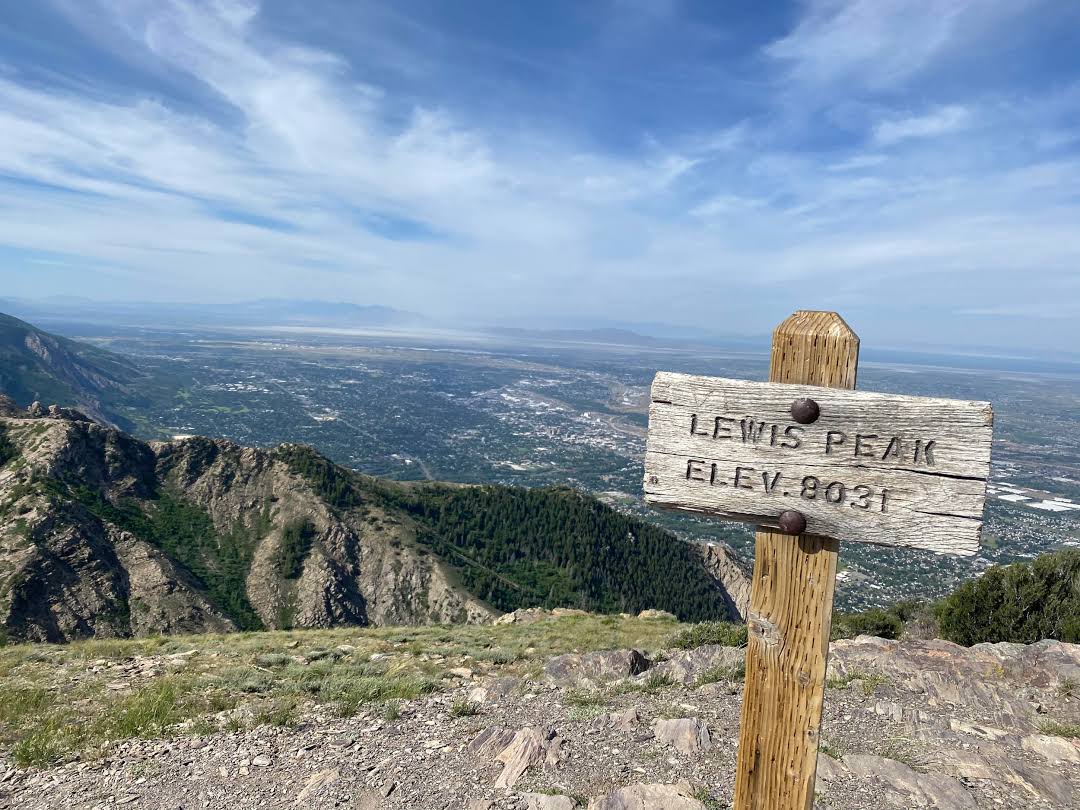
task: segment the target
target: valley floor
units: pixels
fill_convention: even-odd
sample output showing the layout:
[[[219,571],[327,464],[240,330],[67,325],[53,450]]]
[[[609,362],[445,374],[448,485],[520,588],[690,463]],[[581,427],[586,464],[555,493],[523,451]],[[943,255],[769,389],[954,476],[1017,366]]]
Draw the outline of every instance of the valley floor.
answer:
[[[410,808],[432,810],[705,809],[731,806],[742,683],[740,648],[709,645],[687,650],[672,646],[684,628],[671,620],[561,614],[523,614],[516,623],[494,626],[356,629],[17,646],[0,649],[0,730],[5,740],[0,771],[0,808],[323,808]],[[889,642],[865,637],[833,644],[815,805],[823,810],[878,808],[1076,808],[1080,795],[1080,646],[1063,644],[957,646],[941,641]]]

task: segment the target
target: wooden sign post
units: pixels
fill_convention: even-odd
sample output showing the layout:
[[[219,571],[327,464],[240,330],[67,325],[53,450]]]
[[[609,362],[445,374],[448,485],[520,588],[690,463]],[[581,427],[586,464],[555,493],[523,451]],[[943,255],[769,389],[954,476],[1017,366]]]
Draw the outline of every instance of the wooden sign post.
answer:
[[[989,403],[854,392],[860,340],[837,313],[799,311],[774,331],[769,384],[659,372],[653,382],[645,466],[646,503],[759,524],[748,621],[749,631],[734,810],[806,810],[812,806],[830,632],[839,539],[968,555],[978,550],[991,448],[992,412]]]

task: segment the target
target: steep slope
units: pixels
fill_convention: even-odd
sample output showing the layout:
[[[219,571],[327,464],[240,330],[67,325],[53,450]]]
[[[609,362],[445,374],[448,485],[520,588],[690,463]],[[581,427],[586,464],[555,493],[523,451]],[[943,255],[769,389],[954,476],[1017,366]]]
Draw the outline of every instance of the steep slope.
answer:
[[[544,603],[615,611],[659,607],[692,619],[732,616],[731,602],[721,584],[708,573],[697,550],[652,526],[627,518],[578,493],[399,484],[363,476],[333,465],[310,449],[288,444],[269,452],[203,438],[148,444],[59,408],[34,416],[0,401],[0,627],[9,638],[56,641],[96,635],[121,636],[209,630],[485,621],[500,609]]]
[[[116,354],[48,333],[16,318],[0,313],[0,394],[5,394],[24,407],[36,401],[75,407],[98,420],[114,424],[123,424],[123,418],[112,408],[112,403],[129,395],[129,386],[140,377],[140,372],[125,359]]]

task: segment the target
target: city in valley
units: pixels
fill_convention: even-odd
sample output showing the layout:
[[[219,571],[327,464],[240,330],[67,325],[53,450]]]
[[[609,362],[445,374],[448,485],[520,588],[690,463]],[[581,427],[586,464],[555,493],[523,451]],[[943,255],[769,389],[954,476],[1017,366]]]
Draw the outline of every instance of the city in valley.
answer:
[[[649,509],[642,502],[642,473],[650,382],[658,370],[758,380],[767,378],[766,352],[675,346],[461,333],[327,330],[292,327],[170,331],[80,326],[67,334],[129,355],[157,377],[184,380],[179,394],[152,397],[128,414],[138,434],[156,438],[202,434],[265,447],[288,441],[309,444],[339,463],[371,474],[405,480],[429,479],[528,486],[568,485],[590,491],[615,507],[664,525],[690,541],[726,541],[748,561],[753,558],[753,527]],[[975,557],[953,557],[853,543],[842,544],[837,598],[840,609],[859,609],[914,598],[936,598],[994,563],[1028,559],[1055,548],[1080,544],[1080,446],[1079,373],[1067,367],[1035,373],[993,368],[993,361],[977,357],[968,369],[958,358],[932,365],[900,356],[887,363],[863,359],[858,386],[864,390],[993,402],[995,413],[995,439],[982,547]]]

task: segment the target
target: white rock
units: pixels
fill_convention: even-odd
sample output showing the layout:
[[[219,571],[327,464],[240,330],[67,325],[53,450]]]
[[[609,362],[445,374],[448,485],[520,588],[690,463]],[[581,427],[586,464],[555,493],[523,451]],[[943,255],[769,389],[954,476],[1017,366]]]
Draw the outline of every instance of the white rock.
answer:
[[[655,721],[653,728],[654,736],[659,740],[670,744],[685,754],[692,754],[709,750],[711,746],[711,740],[708,729],[704,722],[695,718],[679,718],[681,719],[659,720]]]
[[[1080,763],[1080,740],[1072,740],[1064,738],[1039,734],[1025,736],[1021,741],[1022,748],[1042,756],[1052,764],[1069,763]]]
[[[527,810],[573,810],[578,807],[577,801],[567,796],[532,793],[525,793],[524,797],[527,803]]]
[[[603,797],[594,798],[588,805],[588,810],[706,810],[705,805],[700,801],[692,797],[690,792],[684,785],[634,785],[617,790]]]

